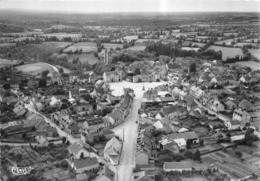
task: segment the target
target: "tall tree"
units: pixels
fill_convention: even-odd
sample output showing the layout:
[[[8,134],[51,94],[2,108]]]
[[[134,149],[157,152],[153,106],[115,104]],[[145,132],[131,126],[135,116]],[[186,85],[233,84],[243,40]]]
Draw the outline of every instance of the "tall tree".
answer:
[[[193,158],[194,161],[199,160],[197,161],[201,161],[201,155],[199,150],[197,148],[197,150],[194,155]]]

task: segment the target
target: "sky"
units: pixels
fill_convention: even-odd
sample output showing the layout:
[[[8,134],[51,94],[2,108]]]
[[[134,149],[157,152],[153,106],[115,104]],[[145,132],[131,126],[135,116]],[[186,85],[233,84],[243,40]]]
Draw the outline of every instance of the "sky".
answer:
[[[119,12],[184,12],[248,12],[260,12],[260,0],[0,0],[0,10],[13,10],[29,10],[42,11],[63,12],[74,13],[72,12],[81,13],[96,13]]]

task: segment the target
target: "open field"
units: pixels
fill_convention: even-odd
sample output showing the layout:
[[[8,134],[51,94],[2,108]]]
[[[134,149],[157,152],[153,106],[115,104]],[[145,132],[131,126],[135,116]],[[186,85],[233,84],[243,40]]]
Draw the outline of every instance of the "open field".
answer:
[[[27,40],[32,41],[33,41],[37,38],[31,37],[21,37],[17,38],[11,41],[14,42],[18,42]]]
[[[260,40],[256,38],[252,39],[247,39],[242,42],[252,43],[252,41],[255,41],[253,43],[256,43]]]
[[[83,53],[87,53],[97,51],[97,47],[96,43],[92,42],[80,42],[82,43],[77,43],[72,45],[64,50],[63,51],[63,52],[67,52],[71,51],[73,52],[77,50],[79,51],[81,48]]]
[[[237,36],[239,34],[237,33],[224,33],[224,36],[228,36],[232,35]]]
[[[58,24],[60,25],[53,25],[49,28],[47,29],[61,29],[72,28],[74,27],[66,25],[62,25]]]
[[[81,34],[77,34],[67,33],[50,33],[48,34],[41,34],[40,37],[55,37],[59,39],[59,40],[63,40],[62,39],[67,37],[76,38],[80,38],[81,36]]]
[[[49,70],[50,72],[54,71],[52,67],[48,64],[47,63],[39,62],[40,63],[27,64],[16,67],[16,69],[23,72],[24,73],[32,75],[36,75],[42,72],[42,71]]]
[[[221,50],[222,52],[222,60],[226,60],[228,57],[231,58],[237,56],[235,55],[243,56],[243,53],[241,49],[239,48],[233,48],[227,47],[215,46],[213,45],[211,46],[207,49],[212,49],[216,51],[217,51]]]
[[[40,35],[44,33],[42,32],[22,32],[18,33],[4,33],[1,35],[8,36],[16,36],[21,37],[25,36]]]
[[[26,44],[19,47],[15,47],[14,49],[16,53],[15,53],[13,57],[12,55],[10,59],[16,59],[23,60],[29,63],[30,62],[35,62],[46,61],[53,53],[57,52],[62,49],[68,45],[72,44],[68,42],[45,42],[41,44],[36,44],[32,43]]]
[[[15,38],[7,37],[0,37],[0,42],[6,42],[14,39]]]
[[[258,59],[260,59],[260,49],[248,49],[248,50],[251,54],[252,55]]]
[[[239,37],[231,39],[228,39],[220,41],[214,42],[214,44],[218,45],[222,45],[224,43],[227,45],[231,45],[232,40],[233,41],[235,42],[238,40],[236,39],[245,40],[246,38],[246,36],[242,36],[244,37]]]
[[[110,49],[113,48],[111,49],[116,49],[117,47],[121,49],[123,48],[123,44],[107,43],[103,43],[102,45],[104,45],[104,48]]]
[[[252,69],[253,70],[260,70],[260,63],[252,61],[242,61],[240,62],[236,62],[236,64],[248,67]]]
[[[144,51],[146,47],[147,46],[135,46],[127,48],[127,50],[138,51]]]
[[[181,47],[182,50],[193,51],[197,52],[200,48],[186,47]]]
[[[15,46],[17,44],[13,43],[0,43],[0,47],[6,47]]]
[[[256,43],[251,43],[242,42],[234,44],[234,47],[242,47],[246,45],[251,45],[252,47],[256,47],[259,45]]]
[[[11,65],[14,65],[18,63],[18,61],[16,60],[0,59],[0,68]]]
[[[193,41],[191,46],[196,46],[201,47],[205,46],[205,43],[194,42]]]
[[[74,60],[72,59],[79,58],[80,62],[83,64],[85,63],[94,64],[98,62],[99,62],[98,58],[97,58],[92,54],[86,54],[82,53],[84,54],[69,54],[68,56],[69,62],[71,62]]]

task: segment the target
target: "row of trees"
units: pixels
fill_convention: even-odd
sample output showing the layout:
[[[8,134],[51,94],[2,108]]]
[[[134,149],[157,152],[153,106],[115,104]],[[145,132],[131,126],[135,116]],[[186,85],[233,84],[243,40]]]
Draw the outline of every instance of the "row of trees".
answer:
[[[179,47],[176,46],[172,44],[162,44],[160,41],[159,43],[155,43],[147,46],[146,49],[146,51],[151,52],[155,52],[155,56],[164,55],[172,57],[193,57],[213,59],[221,59],[222,57],[222,53],[221,51],[209,50],[194,52],[196,51],[191,51],[183,50]],[[207,48],[205,47],[201,49],[203,50]]]

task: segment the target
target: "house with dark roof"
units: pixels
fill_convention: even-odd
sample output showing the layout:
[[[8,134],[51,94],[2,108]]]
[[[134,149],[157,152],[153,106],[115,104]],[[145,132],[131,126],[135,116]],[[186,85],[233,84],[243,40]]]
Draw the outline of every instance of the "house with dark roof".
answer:
[[[116,135],[115,134],[112,130],[108,129],[103,129],[102,131],[101,129],[101,134],[104,135],[107,140],[112,138]]]
[[[238,106],[239,108],[248,112],[250,112],[254,110],[254,106],[248,101],[244,99],[238,104]]]
[[[115,165],[119,164],[121,151],[122,143],[116,138],[114,137],[112,138],[107,142],[105,147],[104,150],[104,158],[108,161],[113,165]]]
[[[104,170],[105,171],[101,173],[96,179],[96,181],[115,181],[115,172],[111,170],[107,165]]]
[[[168,117],[170,119],[181,119],[186,118],[188,113],[186,108],[181,106],[172,106],[168,107],[163,107],[161,110],[161,111],[165,117]]]
[[[111,114],[106,115],[106,117],[109,121],[110,126],[113,126],[118,124],[122,122],[123,122],[124,118],[124,114],[120,109],[116,108],[110,113]]]
[[[72,167],[76,172],[77,173],[83,173],[85,171],[90,171],[98,168],[99,166],[99,164],[97,158],[93,157],[95,158],[90,158],[78,159],[74,160],[71,165]]]
[[[105,128],[107,128],[108,124],[107,126],[106,124],[102,118],[93,118],[95,119],[90,119],[85,121],[83,124],[84,128],[86,129],[88,133],[92,134],[93,133],[98,133]]]

